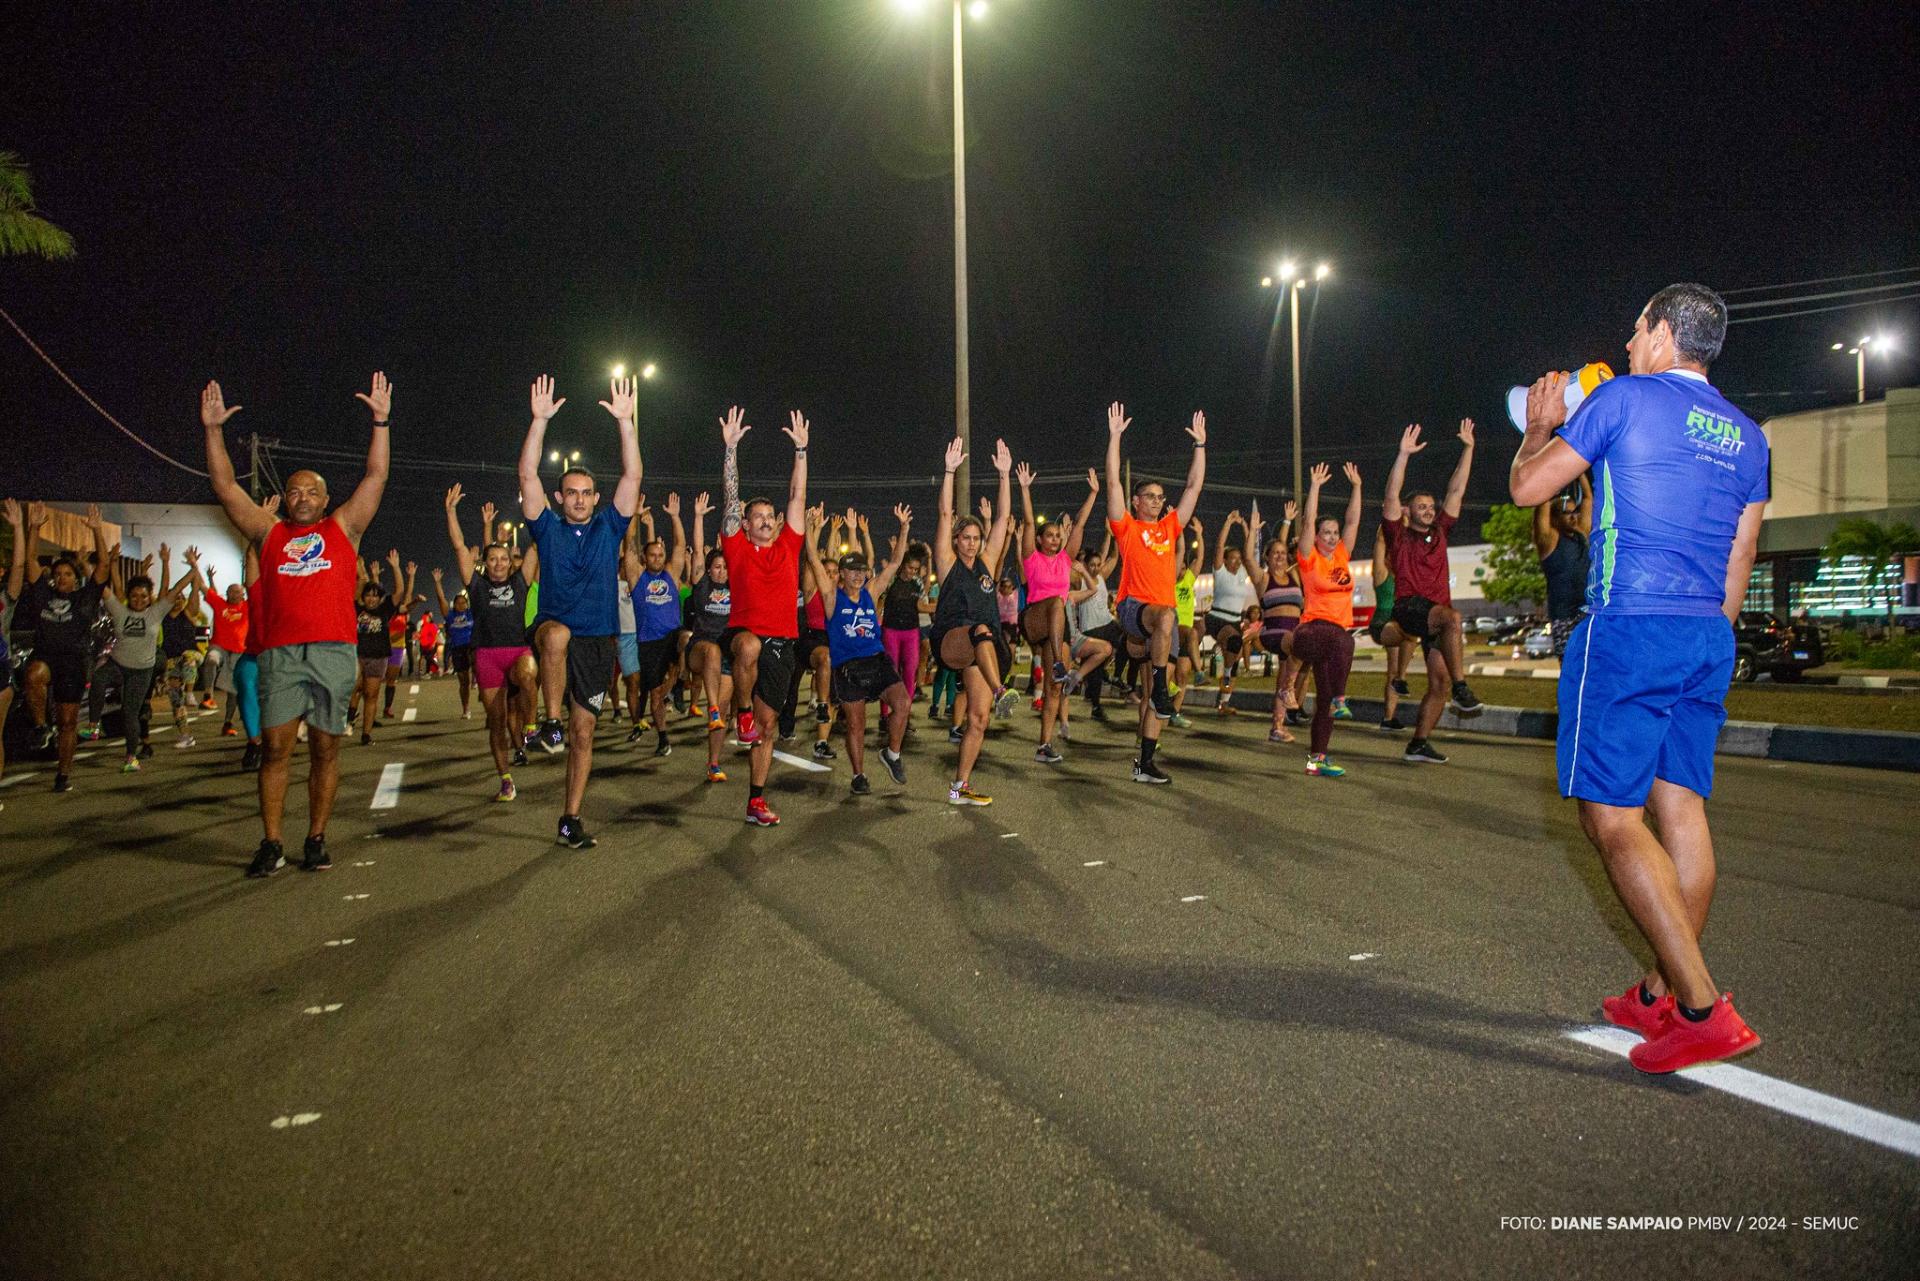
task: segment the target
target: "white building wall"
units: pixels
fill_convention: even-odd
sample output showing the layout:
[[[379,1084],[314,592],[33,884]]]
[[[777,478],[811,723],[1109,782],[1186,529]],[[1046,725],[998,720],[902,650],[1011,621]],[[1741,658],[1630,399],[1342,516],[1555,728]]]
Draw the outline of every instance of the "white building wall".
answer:
[[[203,568],[212,568],[220,586],[244,581],[244,544],[219,505],[211,504],[138,504],[100,503],[103,520],[119,527],[122,555],[137,560],[153,552],[158,573],[158,548],[164,543],[170,547],[175,577],[185,572],[184,551],[190,545],[200,550]],[[48,505],[79,516],[86,514],[84,505],[54,503]]]

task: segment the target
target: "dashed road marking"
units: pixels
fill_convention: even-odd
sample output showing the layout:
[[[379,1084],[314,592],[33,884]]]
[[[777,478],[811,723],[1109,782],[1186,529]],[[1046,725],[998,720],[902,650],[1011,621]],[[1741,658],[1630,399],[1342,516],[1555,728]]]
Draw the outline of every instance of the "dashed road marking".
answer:
[[[98,750],[90,750],[86,751],[78,751],[74,754],[73,761],[79,761],[89,759],[99,754]]]
[[[307,1007],[302,1012],[307,1015],[319,1015],[334,1012],[342,1008],[342,1003],[332,1003]]]
[[[409,692],[409,696],[418,695],[421,691],[421,684],[415,683],[410,685]]]
[[[1019,832],[1008,832],[1000,834],[1000,839],[1011,839],[1019,836]]]
[[[367,893],[361,893],[357,894],[351,894],[343,895],[343,901],[354,901],[365,900],[371,896]]]
[[[815,772],[830,772],[830,767],[804,758],[798,757],[776,749],[772,754],[774,758],[784,763]]]
[[[27,771],[0,778],[0,788],[11,787],[39,776],[39,771]]]
[[[405,767],[404,763],[393,762],[385,765],[370,804],[370,809],[391,809],[397,807]]]
[[[359,860],[350,864],[355,867],[367,867],[376,865],[376,860]]]
[[[304,1126],[320,1120],[323,1114],[316,1112],[305,1112],[289,1115],[282,1115],[275,1118],[270,1122],[270,1126],[276,1130],[285,1129],[291,1126]]]
[[[1206,900],[1207,896],[1202,894],[1183,896],[1180,901],[1183,903],[1192,903]]]
[[[352,937],[336,939],[326,941],[325,946],[330,947],[338,947],[351,945],[357,940]]]
[[[1920,1124],[1722,1062],[1681,1069],[1676,1076],[1906,1155],[1920,1159]],[[1592,1025],[1565,1032],[1565,1037],[1624,1057],[1643,1038],[1627,1030],[1603,1025]]]
[[[1349,955],[1348,960],[1355,962],[1365,961],[1377,958],[1379,954],[1374,952],[1361,952]]]
[[[402,722],[414,722],[417,717],[418,709],[410,706],[404,709],[402,716]]]
[[[1107,865],[1107,860],[1101,859],[1082,862],[1082,867],[1098,867]]]

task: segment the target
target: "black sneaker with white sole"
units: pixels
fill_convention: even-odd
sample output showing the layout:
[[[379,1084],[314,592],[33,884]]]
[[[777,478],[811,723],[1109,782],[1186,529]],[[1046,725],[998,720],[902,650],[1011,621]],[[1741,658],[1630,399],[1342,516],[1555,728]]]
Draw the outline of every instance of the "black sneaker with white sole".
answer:
[[[316,837],[309,836],[304,843],[301,870],[308,872],[315,872],[329,870],[331,866],[331,860],[326,848],[324,836]]]
[[[850,783],[850,791],[855,795],[867,795],[871,793],[872,789],[865,773],[854,774]]]
[[[1160,720],[1171,720],[1176,713],[1171,693],[1162,685],[1153,691],[1151,698],[1152,713]]]
[[[903,757],[887,748],[881,748],[879,754],[881,760],[896,784],[904,785],[906,781],[906,774]]]
[[[1162,785],[1172,783],[1171,778],[1154,763],[1150,762],[1144,764],[1136,759],[1133,763],[1132,780],[1137,783],[1157,784]]]
[[[586,831],[579,817],[568,815],[561,818],[558,825],[557,842],[577,851],[594,848],[597,843]]]
[[[1449,706],[1457,713],[1469,715],[1478,714],[1483,708],[1481,700],[1475,696],[1465,681],[1455,681],[1451,687],[1451,696]]]
[[[513,752],[512,759],[512,765],[516,767],[524,767],[528,765],[529,761],[524,747],[520,746],[516,746]]]
[[[565,749],[565,735],[561,722],[557,720],[549,720],[544,722],[530,741],[529,746],[537,747],[548,755],[558,754]]]
[[[1037,763],[1050,764],[1055,764],[1063,762],[1064,758],[1050,743],[1043,743],[1036,750],[1034,759]]]
[[[954,744],[959,744],[962,740],[964,736],[964,731],[961,726],[955,725],[950,728],[948,735],[948,742]]]
[[[1410,696],[1410,690],[1406,679],[1396,679],[1390,682],[1395,693],[1402,697],[1406,697]]]
[[[669,756],[672,750],[670,742],[666,733],[662,731],[658,732],[656,745],[653,752],[654,757],[661,758]]]
[[[831,760],[836,758],[836,752],[827,740],[816,740],[812,749],[812,756],[817,760]]]
[[[625,740],[628,744],[638,742],[645,732],[645,728],[636,722],[629,731]]]
[[[1389,732],[1396,732],[1404,730],[1408,727],[1395,716],[1383,719],[1378,725],[1381,730]]]
[[[271,876],[285,865],[284,851],[280,842],[263,839],[246,871],[247,878],[265,878]]]
[[[1437,750],[1425,738],[1410,742],[1402,758],[1408,763],[1445,763],[1448,758]]]
[[[72,790],[70,776],[65,773],[56,773],[52,785],[52,791],[57,794],[65,794]]]

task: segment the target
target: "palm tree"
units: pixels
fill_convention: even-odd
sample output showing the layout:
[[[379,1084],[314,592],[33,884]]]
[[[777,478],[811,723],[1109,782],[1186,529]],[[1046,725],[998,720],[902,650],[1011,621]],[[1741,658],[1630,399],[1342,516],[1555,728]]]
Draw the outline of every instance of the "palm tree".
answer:
[[[1837,522],[1824,550],[1827,561],[1837,564],[1843,557],[1857,557],[1867,562],[1869,596],[1879,596],[1882,578],[1890,563],[1899,558],[1920,552],[1920,530],[1907,523],[1884,525],[1861,517]],[[1885,598],[1888,623],[1892,622],[1894,614],[1894,596],[1890,590]]]
[[[71,235],[36,214],[29,174],[23,159],[14,152],[0,150],[0,257],[30,255],[50,260],[70,258],[75,253]]]

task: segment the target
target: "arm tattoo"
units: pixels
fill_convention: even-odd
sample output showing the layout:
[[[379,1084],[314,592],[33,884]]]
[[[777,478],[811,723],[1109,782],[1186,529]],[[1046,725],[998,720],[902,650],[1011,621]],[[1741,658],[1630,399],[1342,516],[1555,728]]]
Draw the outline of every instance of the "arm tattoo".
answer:
[[[742,512],[739,494],[739,479],[736,447],[729,445],[726,450],[723,474],[723,497],[721,533],[723,537],[738,531],[742,523]]]

